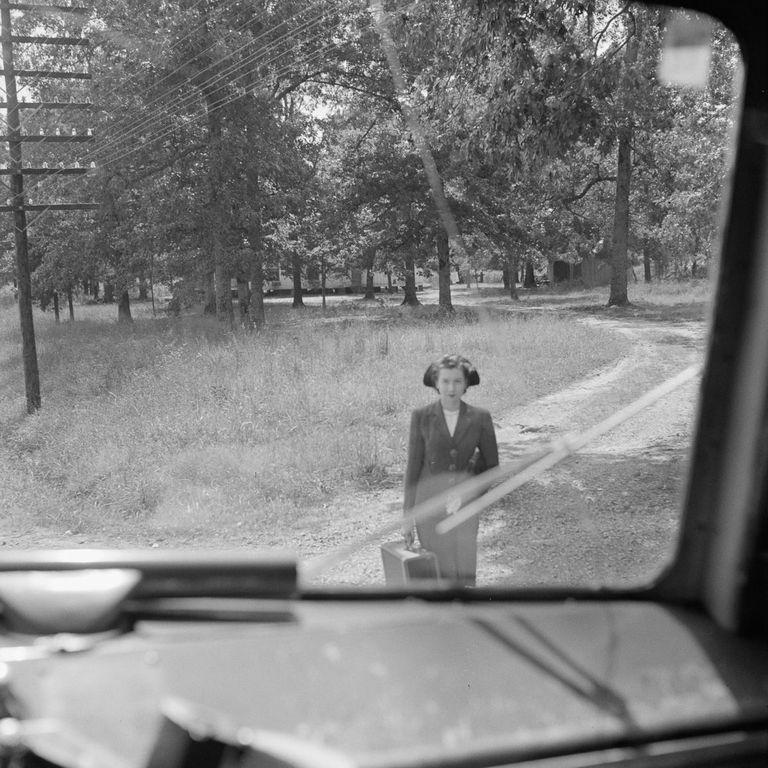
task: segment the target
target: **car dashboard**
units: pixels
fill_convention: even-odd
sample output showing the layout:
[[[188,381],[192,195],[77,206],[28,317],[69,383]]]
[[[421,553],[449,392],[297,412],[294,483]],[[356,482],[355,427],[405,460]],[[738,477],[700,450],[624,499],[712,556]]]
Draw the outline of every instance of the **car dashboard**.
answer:
[[[719,629],[695,607],[665,607],[640,597],[618,600],[556,597],[509,601],[477,589],[473,595],[445,602],[427,594],[406,599],[314,596],[141,598],[126,602],[99,631],[37,635],[11,630],[3,635],[0,650],[3,718],[0,722],[0,749],[8,765],[59,765],[63,768],[238,765],[407,767],[531,765],[549,766],[638,765],[764,766],[768,750],[768,647]]]

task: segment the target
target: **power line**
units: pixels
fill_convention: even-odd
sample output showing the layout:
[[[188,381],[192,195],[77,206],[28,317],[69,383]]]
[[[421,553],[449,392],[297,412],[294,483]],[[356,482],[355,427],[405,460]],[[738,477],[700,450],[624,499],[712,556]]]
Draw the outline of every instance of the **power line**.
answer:
[[[114,148],[118,140],[114,140],[105,147],[101,147],[88,155],[83,156],[79,159],[92,159],[104,162],[115,162],[135,152],[140,148],[128,149],[123,149],[111,155],[107,154],[102,157],[98,157],[110,147]],[[281,76],[304,64],[314,60],[324,52],[328,52],[339,46],[334,43],[312,52],[284,67],[273,72],[273,76]],[[247,60],[238,62],[230,67],[228,71],[235,72],[250,63],[257,62],[264,65],[270,64],[279,59],[283,53],[278,53],[270,58],[259,60],[259,56],[263,55],[265,49],[250,56]],[[217,109],[240,98],[243,94],[236,94],[215,101],[210,105],[210,109]],[[188,106],[198,100],[199,94],[193,94],[176,100],[175,106]],[[157,141],[175,130],[175,125],[160,131],[155,131],[151,136],[152,140]],[[226,74],[219,73],[205,83],[209,84],[219,82]],[[307,23],[306,29],[320,22],[319,18]],[[286,33],[281,39],[289,38],[290,34]],[[235,81],[241,77],[248,72],[236,76]],[[251,84],[252,87],[259,84],[258,80]]]
[[[174,104],[174,100],[167,104],[161,104],[165,95],[161,94],[151,100],[143,106],[143,115],[122,125],[120,121],[116,122],[116,127],[121,133],[121,138],[134,133],[141,128],[151,124],[163,110],[169,110]],[[216,43],[215,41],[207,47],[184,60],[171,71],[165,75],[156,83],[155,87],[170,80],[175,74],[182,71],[184,67],[194,62],[195,59],[213,49]],[[208,67],[204,68],[197,74],[201,74],[232,56],[239,50],[252,44],[275,30],[269,29],[263,33],[247,43],[236,51],[230,52],[211,63]],[[265,11],[261,14],[250,18],[245,23],[236,29],[240,30],[248,24],[265,18]],[[163,109],[147,113],[147,109],[159,103]],[[106,92],[105,97],[116,94],[116,88]],[[196,30],[201,28],[206,24],[203,22],[194,29]],[[302,12],[313,6],[311,4],[302,8]],[[280,21],[279,26],[285,23],[285,19]],[[294,18],[299,13],[287,18]],[[322,4],[316,1],[316,5]],[[180,100],[175,96],[176,101]]]
[[[279,44],[297,36],[298,32],[306,32],[324,21],[322,14],[304,21],[300,28],[287,31],[273,40],[265,47],[220,71],[200,85],[209,87],[223,80],[228,75],[235,74],[234,82],[251,73],[243,68],[255,63],[264,66],[280,60],[284,53],[279,51],[270,57],[264,58],[265,53],[277,48]],[[77,160],[92,158],[96,159],[111,148],[113,155],[104,155],[104,162],[114,162],[123,159],[138,151],[140,147],[129,149],[122,149],[115,153],[114,149],[118,142],[137,132],[142,127],[142,121],[138,120],[130,131],[126,131],[119,139],[114,139],[88,155],[82,156]],[[278,78],[299,67],[313,62],[332,50],[339,47],[339,43],[333,43],[316,50],[271,73],[273,78]],[[208,105],[210,110],[218,109],[242,97],[242,92],[216,100]],[[177,97],[170,106],[178,108],[192,104],[199,98],[199,93],[188,96]],[[158,141],[177,129],[173,125],[159,132],[155,131],[151,136],[153,141]],[[201,71],[211,69],[232,56],[234,52],[230,52]],[[254,40],[250,40],[236,51],[240,51],[254,44]],[[49,179],[45,178],[43,184],[38,185],[37,192],[43,191]],[[66,191],[72,183],[61,185],[58,190],[59,193]],[[259,79],[248,84],[253,87],[259,84]],[[284,25],[287,20],[283,19],[275,28]],[[262,37],[274,30],[268,30],[258,37]],[[303,8],[303,13],[313,6],[310,5]],[[147,125],[151,117],[143,119]],[[57,173],[50,175],[55,180]]]
[[[172,51],[194,35],[197,31],[205,26],[205,21],[204,21],[194,27],[185,35],[178,40],[171,46],[170,51]],[[207,0],[198,0],[189,10],[193,10],[206,1]],[[27,83],[20,90],[32,87],[35,83]],[[135,80],[139,75],[133,75],[128,78],[128,81]],[[125,87],[125,80],[121,86]]]
[[[312,21],[306,23],[304,28],[287,32],[270,42],[263,48],[237,62],[230,65],[220,72],[214,72],[211,77],[199,84],[194,84],[198,90],[210,87],[242,68],[256,62],[260,56],[275,48],[298,33],[308,31],[322,21],[322,14],[314,17]],[[112,142],[123,140],[128,136],[133,135],[150,125],[161,115],[175,109],[185,107],[197,100],[197,93],[187,96],[175,97],[160,110],[143,115],[132,123],[122,127],[118,122],[118,127],[123,129],[119,138]],[[197,75],[202,74],[212,69],[241,50],[252,45],[256,40],[249,42],[199,71]],[[158,96],[143,107],[146,109],[161,101],[162,96]],[[261,63],[272,64],[273,59]],[[105,148],[101,147],[100,152]]]
[[[120,141],[125,141],[131,134],[136,135],[141,128],[156,122],[163,117],[159,111],[154,115],[145,116],[139,119],[129,131],[125,131],[119,136],[94,151],[80,156],[78,161],[100,160],[104,162],[113,162],[121,157],[123,149],[111,156],[107,153],[110,148],[114,148]],[[241,61],[229,66],[224,72],[220,72],[199,85],[204,88],[220,81],[229,74],[235,72],[253,62],[280,43],[290,38],[296,34],[296,29],[285,33],[274,40],[267,46]],[[198,100],[198,94],[196,93],[188,96],[178,97],[165,108],[188,106]],[[307,22],[302,31],[306,31],[319,22],[320,17],[315,17],[311,22]],[[279,58],[280,54],[259,62],[261,64],[270,64]],[[202,71],[209,69],[229,57],[230,53]],[[168,135],[166,131],[159,135]],[[249,41],[248,45],[251,45],[253,41]],[[149,103],[156,103],[156,99]],[[285,23],[283,19],[280,24]]]
[[[216,82],[224,77],[228,71],[235,71],[237,67],[242,67],[246,65],[242,62],[238,62],[223,73],[218,73],[218,76],[210,79],[206,82],[211,83]],[[99,154],[103,154],[107,152],[111,145],[112,147],[116,146],[119,139],[115,138],[114,140],[106,145],[101,147],[97,153],[90,153],[96,158]],[[247,25],[255,21],[259,21],[265,19],[265,13],[258,14],[260,15],[250,17],[237,29],[241,29]],[[296,34],[296,30],[290,30],[269,45],[273,46],[273,47],[283,39],[287,39]],[[262,55],[269,50],[269,46],[267,49],[258,51],[256,56]],[[241,46],[239,50],[253,44],[254,40],[250,40],[245,46]],[[141,126],[140,121],[134,128],[134,134]],[[87,159],[88,154],[79,156],[78,160]],[[304,6],[300,11],[304,12],[312,6]],[[265,37],[270,31],[268,30],[258,37]],[[281,19],[280,26],[285,24],[286,19]],[[189,32],[187,36],[188,38],[194,32]],[[43,184],[38,186],[38,191],[42,188]],[[221,57],[221,61],[225,60],[228,57]],[[204,50],[209,50],[213,46],[209,46]],[[312,25],[305,25],[306,28],[310,28]],[[190,100],[188,96],[186,99],[187,104]],[[213,62],[212,66],[216,66],[217,62]],[[180,103],[185,103],[186,100],[181,100]],[[233,55],[230,51],[228,58]],[[203,25],[198,25],[195,29],[196,29]],[[120,153],[119,153],[115,157],[119,157]],[[151,115],[148,119],[147,120],[151,119]]]
[[[311,56],[306,57],[304,63],[310,63],[315,59],[322,59],[325,54],[338,47],[336,43],[327,45],[325,48],[315,51]],[[240,94],[224,100],[219,104],[215,106],[216,109],[220,108],[226,104],[233,102],[240,98]],[[127,150],[119,159],[123,159],[139,151],[141,147]],[[29,222],[28,227],[37,222],[38,220],[48,209],[46,208],[39,213],[36,217]],[[154,137],[157,139],[162,138],[172,132],[175,128],[171,128],[164,133]],[[61,189],[65,190],[70,185],[64,184]]]

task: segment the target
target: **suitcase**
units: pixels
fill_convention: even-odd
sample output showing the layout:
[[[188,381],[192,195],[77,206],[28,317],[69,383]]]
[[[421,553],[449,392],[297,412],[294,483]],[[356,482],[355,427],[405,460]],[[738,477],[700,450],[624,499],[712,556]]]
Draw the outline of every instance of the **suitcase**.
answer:
[[[432,552],[422,549],[408,549],[404,541],[393,541],[381,545],[381,553],[386,585],[391,586],[402,586],[410,582],[424,580],[437,580],[439,575],[436,555]]]

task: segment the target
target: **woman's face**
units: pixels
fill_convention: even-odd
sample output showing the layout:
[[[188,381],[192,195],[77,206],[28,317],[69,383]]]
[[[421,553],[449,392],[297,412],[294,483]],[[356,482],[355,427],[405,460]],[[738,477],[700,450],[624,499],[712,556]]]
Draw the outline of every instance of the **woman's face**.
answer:
[[[458,368],[440,368],[436,382],[436,387],[439,394],[441,403],[446,410],[454,410],[458,409],[462,397],[466,390],[466,380],[463,371]]]

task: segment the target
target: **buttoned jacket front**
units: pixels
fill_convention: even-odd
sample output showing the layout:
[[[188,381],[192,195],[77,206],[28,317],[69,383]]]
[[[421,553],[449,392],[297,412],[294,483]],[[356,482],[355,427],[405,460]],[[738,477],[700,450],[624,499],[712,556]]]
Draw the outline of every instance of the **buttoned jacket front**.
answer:
[[[491,416],[487,410],[461,402],[454,435],[450,435],[441,404],[438,400],[427,406],[414,410],[412,414],[409,437],[408,459],[405,475],[404,508],[406,512],[423,501],[459,483],[471,475],[498,465],[498,456],[496,438]]]

